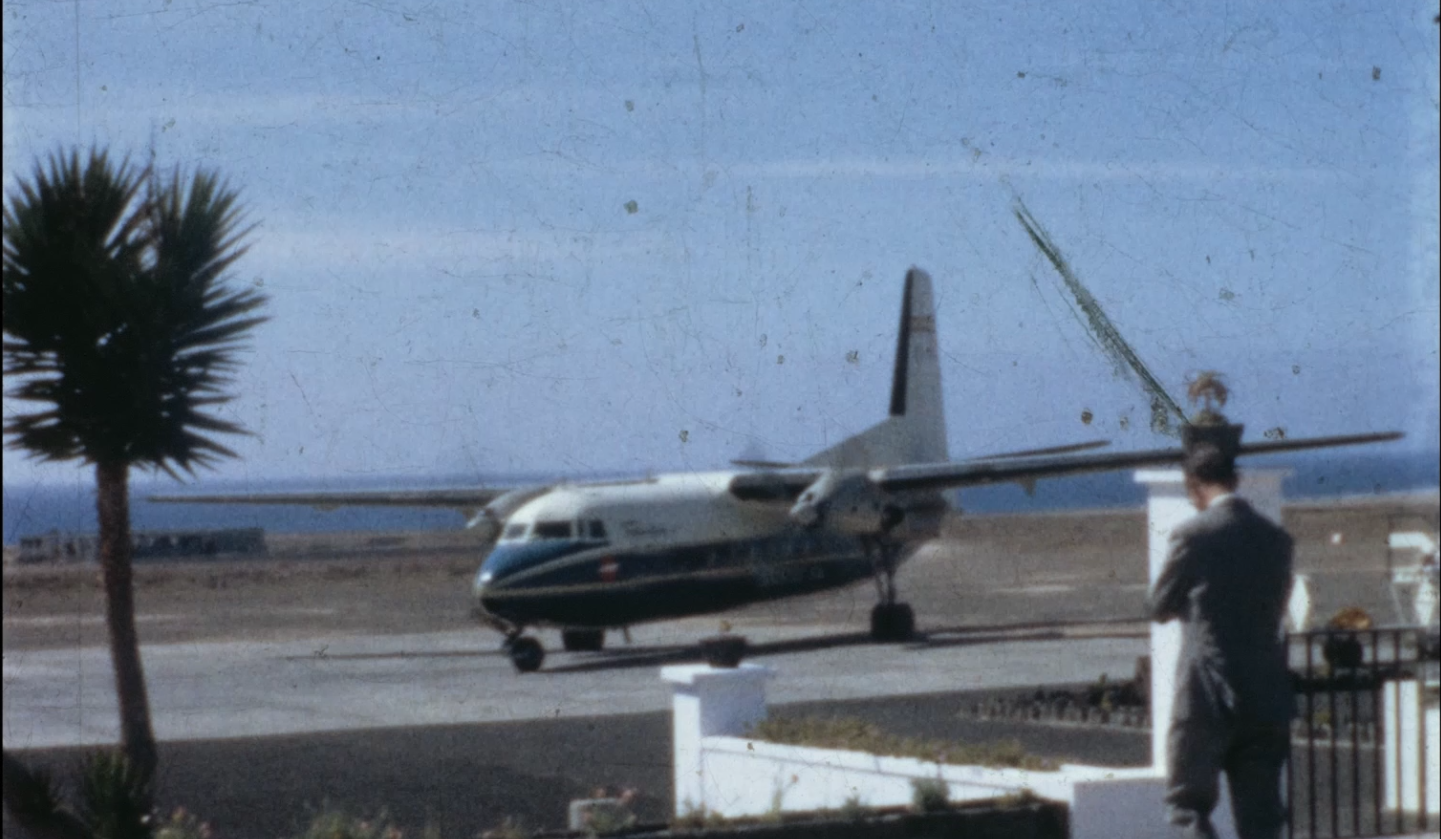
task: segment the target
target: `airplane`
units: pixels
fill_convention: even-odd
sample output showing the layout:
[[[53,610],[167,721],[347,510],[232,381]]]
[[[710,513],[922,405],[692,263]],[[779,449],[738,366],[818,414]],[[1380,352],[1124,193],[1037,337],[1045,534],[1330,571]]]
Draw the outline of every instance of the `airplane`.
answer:
[[[504,648],[516,670],[524,674],[541,668],[546,652],[528,627],[558,626],[567,651],[601,651],[606,632],[646,622],[720,612],[755,602],[800,596],[874,579],[878,598],[870,616],[870,635],[878,642],[902,642],[915,634],[914,610],[897,596],[896,571],[927,541],[938,536],[943,518],[953,512],[944,493],[962,487],[1015,481],[1029,488],[1040,478],[1180,463],[1183,448],[1095,453],[1100,441],[1018,451],[953,462],[948,453],[932,283],[926,271],[912,267],[905,279],[887,418],[797,464],[735,460],[740,470],[664,474],[640,479],[432,490],[152,496],[156,502],[305,505],[328,510],[337,506],[438,507],[461,510],[486,552],[471,586],[477,617],[505,635]],[[1242,443],[1237,454],[1248,455],[1396,440],[1398,432]]]

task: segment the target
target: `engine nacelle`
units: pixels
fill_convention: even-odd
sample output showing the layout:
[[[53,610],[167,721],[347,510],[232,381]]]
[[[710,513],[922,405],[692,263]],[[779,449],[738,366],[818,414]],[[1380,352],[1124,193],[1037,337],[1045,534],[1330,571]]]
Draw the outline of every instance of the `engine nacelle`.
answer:
[[[904,511],[893,503],[862,473],[843,474],[832,470],[825,473],[803,492],[789,513],[792,520],[808,528],[824,526],[852,535],[881,535],[891,530],[904,519]]]

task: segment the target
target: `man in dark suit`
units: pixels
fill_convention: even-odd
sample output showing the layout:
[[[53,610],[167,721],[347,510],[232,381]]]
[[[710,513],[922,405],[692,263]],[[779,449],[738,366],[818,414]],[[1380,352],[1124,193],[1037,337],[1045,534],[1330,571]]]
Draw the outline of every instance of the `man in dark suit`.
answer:
[[[1162,623],[1179,618],[1183,626],[1173,709],[1168,734],[1168,803],[1170,820],[1181,837],[1214,837],[1209,817],[1218,800],[1218,773],[1225,771],[1231,795],[1235,823],[1241,839],[1277,839],[1286,819],[1281,796],[1281,773],[1289,752],[1289,725],[1295,711],[1281,620],[1292,588],[1292,539],[1233,492],[1238,484],[1233,458],[1210,443],[1199,443],[1188,451],[1183,466],[1188,496],[1200,514],[1173,530],[1167,561],[1150,594],[1151,619]]]

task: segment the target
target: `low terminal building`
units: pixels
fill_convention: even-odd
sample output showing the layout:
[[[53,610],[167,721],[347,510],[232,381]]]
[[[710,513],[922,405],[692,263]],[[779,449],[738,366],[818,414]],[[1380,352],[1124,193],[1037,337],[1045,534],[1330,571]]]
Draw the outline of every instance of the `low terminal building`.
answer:
[[[164,530],[136,531],[131,534],[133,560],[205,558],[225,555],[262,556],[268,552],[263,527],[208,530]],[[71,563],[94,562],[98,560],[99,542],[97,535],[53,531],[43,535],[22,537],[15,560],[23,564],[48,562]]]

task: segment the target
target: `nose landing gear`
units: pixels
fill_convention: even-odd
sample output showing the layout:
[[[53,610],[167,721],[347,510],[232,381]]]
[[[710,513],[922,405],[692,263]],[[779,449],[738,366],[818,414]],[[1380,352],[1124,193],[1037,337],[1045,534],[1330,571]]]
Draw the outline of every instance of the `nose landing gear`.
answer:
[[[516,634],[506,639],[503,647],[517,671],[521,673],[528,673],[538,671],[544,662],[545,654],[543,646],[538,640],[532,637]]]

